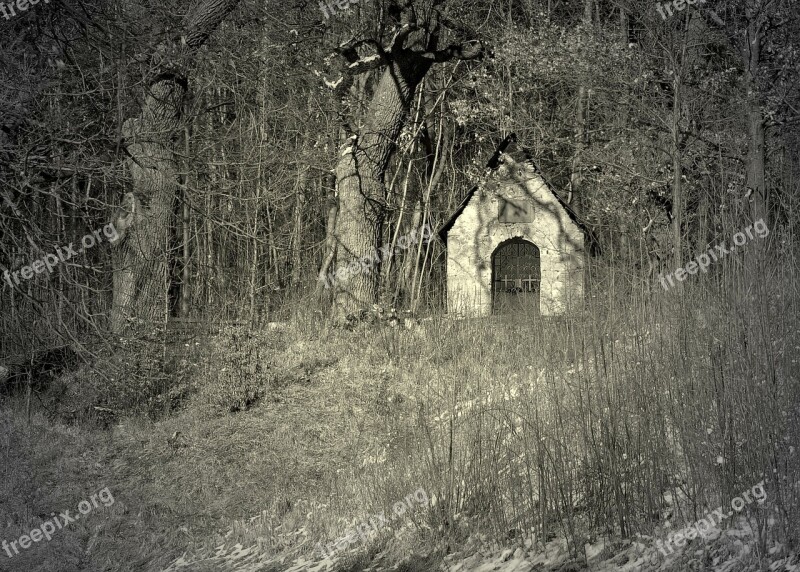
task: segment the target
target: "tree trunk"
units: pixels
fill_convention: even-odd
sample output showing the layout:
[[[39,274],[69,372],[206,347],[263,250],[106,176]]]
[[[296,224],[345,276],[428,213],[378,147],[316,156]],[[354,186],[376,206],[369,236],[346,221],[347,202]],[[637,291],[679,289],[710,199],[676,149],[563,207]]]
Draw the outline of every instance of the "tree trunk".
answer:
[[[765,138],[761,96],[759,86],[760,64],[760,54],[765,32],[769,22],[776,18],[777,5],[770,1],[748,2],[745,8],[746,33],[742,35],[738,31],[728,31],[728,38],[732,51],[738,51],[745,72],[743,86],[745,90],[746,106],[746,121],[749,138],[748,150],[746,160],[746,185],[751,203],[750,214],[754,221],[761,219],[767,224],[768,211],[765,172]],[[724,27],[725,23],[711,11],[703,13],[709,15],[710,20],[719,27]],[[753,249],[748,250],[758,256],[759,245],[757,241]]]
[[[135,317],[146,320],[154,320],[163,309],[166,302],[166,255],[165,248],[177,185],[177,172],[172,145],[172,136],[177,131],[184,90],[172,80],[162,80],[151,86],[140,117],[126,121],[123,130],[130,158],[127,162],[133,185],[134,209],[118,215],[114,222],[120,236],[118,242],[125,242],[124,247],[119,250],[113,276],[114,285],[111,327],[116,334],[122,331],[128,318]],[[120,217],[128,217],[126,222]]]
[[[333,317],[338,321],[376,302],[378,290],[379,261],[393,254],[379,255],[376,249],[381,235],[384,213],[385,191],[385,175],[399,135],[412,102],[415,89],[432,65],[432,61],[406,51],[387,65],[377,85],[360,132],[349,139],[340,153],[336,170],[339,204],[336,234],[338,248]]]
[[[354,134],[346,141],[338,155],[336,169],[339,209],[336,227],[338,263],[335,275],[332,316],[337,323],[343,321],[351,314],[356,314],[377,300],[380,263],[393,253],[379,254],[376,249],[381,234],[386,208],[385,176],[399,135],[411,106],[415,90],[434,63],[480,58],[485,51],[481,42],[472,42],[435,50],[439,35],[438,23],[428,32],[427,49],[417,51],[403,46],[413,33],[418,38],[410,43],[417,47],[423,44],[414,12],[409,2],[402,11],[403,27],[393,35],[391,42],[369,57],[360,57],[357,48],[367,43],[353,39],[337,48],[337,52],[346,62],[343,75],[337,82],[326,82],[334,86],[341,95],[353,85],[353,80],[366,71],[382,68],[381,74],[362,120],[350,122]]]
[[[201,0],[198,5],[190,9],[184,20],[184,36],[181,42],[163,46],[153,56],[154,70],[148,82],[149,86],[139,117],[127,120],[123,128],[129,158],[126,163],[131,174],[134,203],[141,205],[137,212],[118,212],[115,221],[120,238],[114,243],[121,246],[116,256],[113,278],[114,287],[112,307],[111,328],[114,333],[121,333],[128,319],[134,317],[151,322],[166,308],[167,280],[167,245],[170,220],[178,186],[177,169],[174,152],[176,136],[180,127],[184,97],[187,91],[186,69],[180,69],[183,61],[190,61],[192,56],[237,4],[239,0]]]

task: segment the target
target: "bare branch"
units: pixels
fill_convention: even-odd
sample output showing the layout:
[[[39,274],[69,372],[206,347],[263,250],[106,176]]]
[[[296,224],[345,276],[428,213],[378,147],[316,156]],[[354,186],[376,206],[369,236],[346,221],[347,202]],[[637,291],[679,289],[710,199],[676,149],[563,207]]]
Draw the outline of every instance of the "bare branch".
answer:
[[[210,35],[236,6],[240,0],[202,0],[191,8],[184,18],[184,24],[185,34],[183,40],[190,50],[195,50],[205,43]]]
[[[453,60],[467,60],[480,59],[485,53],[484,44],[480,41],[476,40],[456,45],[451,45],[444,49],[431,52],[424,52],[418,55],[423,58],[431,60],[438,63],[447,62]]]
[[[397,31],[386,49],[386,51],[394,53],[403,48],[405,41],[410,35],[410,34],[419,29],[416,24],[405,24]]]

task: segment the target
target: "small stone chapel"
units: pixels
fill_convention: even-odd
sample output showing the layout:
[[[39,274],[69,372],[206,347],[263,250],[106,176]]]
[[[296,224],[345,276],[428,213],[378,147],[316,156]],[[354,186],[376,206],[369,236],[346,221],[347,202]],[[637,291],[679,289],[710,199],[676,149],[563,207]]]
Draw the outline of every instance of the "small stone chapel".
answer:
[[[550,316],[579,313],[583,306],[584,286],[584,268],[588,231],[569,207],[548,185],[530,162],[515,162],[511,156],[502,154],[502,163],[485,184],[474,187],[438,232],[447,248],[446,282],[448,314],[459,317],[473,317],[497,314],[520,314]]]

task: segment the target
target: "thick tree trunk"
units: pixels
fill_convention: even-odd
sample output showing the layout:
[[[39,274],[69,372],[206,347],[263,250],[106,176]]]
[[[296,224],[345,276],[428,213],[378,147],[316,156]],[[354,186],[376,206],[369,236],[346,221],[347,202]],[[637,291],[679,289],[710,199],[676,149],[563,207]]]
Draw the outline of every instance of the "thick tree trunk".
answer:
[[[121,333],[130,317],[152,322],[167,309],[167,241],[173,206],[178,186],[177,169],[174,152],[176,138],[181,122],[183,100],[187,90],[186,73],[181,61],[190,61],[191,57],[236,5],[239,0],[201,0],[199,4],[191,9],[184,20],[184,36],[180,42],[162,47],[153,58],[155,66],[140,116],[125,122],[124,131],[129,159],[127,163],[133,184],[132,203],[141,205],[136,212],[118,211],[114,221],[120,236],[114,243],[120,245],[115,257],[111,328],[114,333]]]
[[[393,36],[389,45],[380,47],[374,55],[361,58],[358,48],[375,42],[353,40],[340,46],[336,51],[347,62],[342,75],[336,82],[328,82],[342,95],[354,84],[353,80],[368,70],[383,69],[362,120],[350,122],[358,126],[339,152],[336,169],[339,209],[336,228],[338,258],[334,280],[334,301],[332,316],[336,322],[344,321],[348,315],[358,313],[377,300],[381,260],[393,253],[379,254],[377,249],[386,210],[385,176],[399,135],[411,106],[414,92],[433,64],[459,59],[473,59],[483,56],[483,46],[480,42],[452,45],[440,50],[435,49],[439,34],[438,24],[428,30],[427,48],[419,51],[405,47],[406,40],[416,47],[423,45],[420,35],[424,29],[418,26],[415,15],[409,2],[402,11],[403,25]],[[416,40],[408,39],[416,33]]]
[[[117,265],[114,270],[114,285],[111,328],[115,332],[121,332],[128,318],[134,317],[153,322],[166,307],[166,271],[166,250],[169,228],[177,187],[177,173],[172,140],[177,130],[184,93],[184,89],[173,81],[163,80],[152,86],[144,105],[141,117],[126,121],[124,132],[130,158],[127,162],[133,185],[133,194],[139,202],[141,212],[135,214],[130,224],[120,223],[119,217],[115,222],[118,229],[122,227],[120,239],[125,241],[125,247],[118,252]]]
[[[430,68],[432,61],[420,57],[412,53],[400,54],[386,66],[376,88],[360,133],[350,138],[340,153],[336,171],[339,205],[336,234],[338,248],[333,317],[338,321],[376,302],[378,292],[379,260],[393,254],[379,255],[377,248],[382,229],[385,199],[385,175],[399,135],[412,102],[415,89]]]
[[[375,204],[377,198],[382,199],[383,182],[375,165],[369,165],[365,152],[358,148],[358,141],[352,140],[352,146],[344,150],[336,168],[339,202],[339,212],[336,225],[337,263],[334,279],[335,292],[334,299],[334,320],[341,320],[348,314],[353,314],[375,302],[377,298],[377,285],[378,267],[375,263],[373,253],[378,242],[382,208]],[[358,167],[360,163],[366,166],[360,174]],[[367,265],[362,272],[361,262],[362,258]]]
[[[125,256],[120,256],[115,253],[114,269],[112,274],[113,286],[113,297],[110,324],[111,331],[119,333],[123,330],[127,319],[130,315],[135,297],[135,283],[136,273],[133,267],[126,265],[129,258]]]

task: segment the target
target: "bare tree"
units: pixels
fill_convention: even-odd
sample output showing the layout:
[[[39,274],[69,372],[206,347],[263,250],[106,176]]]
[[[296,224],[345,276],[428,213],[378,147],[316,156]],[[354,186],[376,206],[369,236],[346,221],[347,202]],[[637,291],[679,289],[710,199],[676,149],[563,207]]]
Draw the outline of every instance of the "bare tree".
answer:
[[[748,134],[748,147],[746,159],[746,182],[747,194],[750,199],[750,214],[753,220],[767,219],[769,214],[765,169],[765,129],[767,122],[765,115],[768,98],[781,99],[769,93],[778,82],[773,81],[783,74],[786,63],[765,62],[763,46],[785,31],[792,19],[793,3],[783,0],[748,0],[733,4],[728,10],[730,16],[723,12],[725,19],[712,10],[703,11],[704,16],[716,27],[724,31],[730,50],[740,58],[743,72],[744,101],[743,112]]]
[[[116,333],[122,331],[129,316],[153,321],[166,308],[167,276],[166,252],[169,226],[178,187],[175,147],[181,125],[183,103],[188,89],[188,75],[194,55],[240,0],[200,0],[183,19],[181,36],[161,45],[149,56],[150,69],[145,84],[147,88],[139,116],[126,121],[123,130],[133,188],[113,218],[119,233],[114,264],[113,297],[111,328]]]
[[[335,86],[338,93],[346,94],[352,85],[355,77],[371,70],[382,70],[363,116],[352,118],[350,135],[340,150],[335,171],[338,206],[335,234],[337,249],[337,277],[335,284],[333,316],[337,320],[377,301],[379,274],[374,266],[385,215],[385,178],[400,133],[405,123],[417,88],[435,63],[480,58],[484,51],[482,43],[475,40],[438,49],[440,32],[448,20],[438,12],[427,21],[418,20],[413,4],[408,2],[399,7],[398,25],[392,37],[385,44],[373,39],[354,39],[345,43],[336,50],[343,64],[342,76],[328,84]],[[347,272],[347,279],[338,279],[339,272]]]

